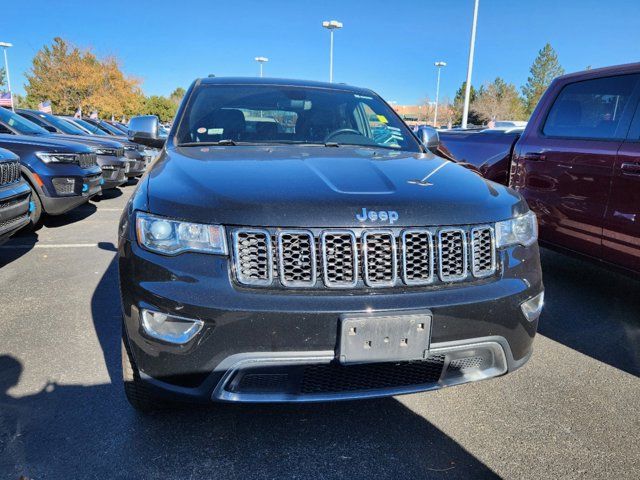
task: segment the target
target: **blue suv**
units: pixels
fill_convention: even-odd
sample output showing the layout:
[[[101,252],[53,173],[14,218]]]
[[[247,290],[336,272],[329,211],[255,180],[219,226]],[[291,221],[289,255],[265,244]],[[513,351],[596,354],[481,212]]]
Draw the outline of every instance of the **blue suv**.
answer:
[[[52,138],[7,134],[0,134],[0,148],[5,148],[20,156],[21,172],[31,188],[34,205],[30,214],[30,223],[33,228],[38,224],[43,213],[54,215],[60,215],[86,202],[92,197],[100,193],[103,180],[100,168],[97,163],[96,153],[86,146]]]
[[[4,243],[12,234],[29,223],[30,204],[30,189],[28,185],[21,175],[21,170],[18,156],[7,150],[0,148],[0,244]]]

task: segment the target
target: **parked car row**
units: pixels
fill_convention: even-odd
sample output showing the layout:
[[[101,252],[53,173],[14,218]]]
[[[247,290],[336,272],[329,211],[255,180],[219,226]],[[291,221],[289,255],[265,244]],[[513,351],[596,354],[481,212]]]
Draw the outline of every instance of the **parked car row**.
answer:
[[[36,227],[44,214],[53,215],[63,214],[77,207],[105,190],[123,185],[128,179],[142,175],[150,162],[154,157],[157,151],[128,140],[124,131],[117,129],[110,133],[99,127],[101,121],[86,119],[88,125],[97,125],[94,134],[80,127],[76,122],[85,122],[85,119],[70,119],[34,110],[20,109],[15,112],[0,107],[0,243],[25,226]]]
[[[640,273],[640,63],[584,71],[559,77],[547,89],[526,127],[521,130],[440,132],[442,154],[477,171],[487,178],[513,187],[523,195],[538,217],[541,243],[555,249],[576,254],[619,267],[629,272]]]

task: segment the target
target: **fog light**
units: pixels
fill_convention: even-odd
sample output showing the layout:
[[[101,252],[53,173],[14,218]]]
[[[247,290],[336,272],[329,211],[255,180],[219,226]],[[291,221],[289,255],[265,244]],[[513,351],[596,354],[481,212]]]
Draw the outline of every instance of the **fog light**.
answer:
[[[75,195],[75,179],[73,178],[58,177],[51,180],[57,195],[63,196],[66,195]]]
[[[526,301],[521,304],[521,309],[525,317],[530,323],[538,319],[542,311],[544,303],[544,291],[532,298]]]
[[[202,329],[204,322],[197,319],[189,319],[143,309],[141,316],[141,323],[145,333],[151,337],[170,343],[177,344],[184,344],[190,341]]]

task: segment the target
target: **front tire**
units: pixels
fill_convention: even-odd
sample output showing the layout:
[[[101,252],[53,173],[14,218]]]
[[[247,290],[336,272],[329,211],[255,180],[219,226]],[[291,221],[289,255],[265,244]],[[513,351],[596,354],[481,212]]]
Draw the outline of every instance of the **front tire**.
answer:
[[[154,394],[149,387],[140,377],[139,371],[135,365],[128,347],[127,341],[123,333],[121,341],[122,370],[125,394],[128,401],[132,407],[141,412],[151,412],[167,407],[167,403]]]
[[[41,227],[41,224],[43,209],[42,203],[37,193],[31,185],[31,200],[34,204],[34,210],[29,214],[30,220],[29,224],[24,229],[34,231]]]

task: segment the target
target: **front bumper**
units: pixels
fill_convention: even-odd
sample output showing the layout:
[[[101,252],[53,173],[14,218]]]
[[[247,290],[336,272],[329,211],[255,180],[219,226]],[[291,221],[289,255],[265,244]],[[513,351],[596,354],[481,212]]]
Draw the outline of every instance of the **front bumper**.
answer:
[[[63,214],[85,203],[91,198],[101,192],[103,182],[102,173],[76,178],[73,195],[63,196],[40,195],[44,210],[47,214],[54,215],[58,215]],[[45,179],[50,182],[53,179]],[[72,177],[64,177],[67,178],[74,178]]]
[[[104,183],[102,187],[103,190],[115,188],[124,184],[127,180],[124,167],[110,168],[111,167],[104,168],[103,166],[102,173]]]
[[[127,159],[123,157],[119,158],[111,156],[101,156],[99,155],[97,160],[102,172],[103,183],[102,188],[103,190],[115,188],[127,182],[127,177],[125,171],[127,163]]]
[[[327,291],[298,293],[240,288],[230,280],[228,258],[190,253],[172,257],[159,256],[141,249],[127,240],[120,240],[119,265],[126,340],[142,377],[151,387],[168,396],[199,401],[319,401],[382,396],[426,390],[500,375],[520,367],[531,355],[538,320],[530,322],[522,315],[521,304],[543,291],[538,247],[516,247],[501,251],[501,277],[438,289],[402,288],[345,292]],[[378,312],[407,313],[428,308],[432,312],[431,345],[426,362],[435,363],[433,368],[424,369],[424,364],[410,365],[406,369],[418,368],[421,372],[412,383],[389,384],[367,383],[364,388],[333,391],[329,388],[311,391],[302,387],[308,369],[315,375],[345,375],[345,370],[336,361],[340,316],[347,313]],[[138,315],[143,308],[204,320],[205,327],[189,344],[178,346],[155,341],[142,332]],[[448,369],[460,351],[485,360],[469,375],[455,375]],[[288,376],[276,390],[253,391],[242,388],[244,374],[264,375],[259,384]],[[368,378],[379,377],[389,364],[365,364],[372,368]],[[406,367],[399,362],[398,371]]]
[[[29,223],[30,199],[30,189],[27,183],[23,180],[13,184],[4,186],[0,186],[0,244],[7,240],[12,234]]]
[[[146,166],[146,162],[144,158],[139,160],[134,160],[128,159],[125,168],[125,175],[129,178],[133,178],[141,175],[145,172]]]

